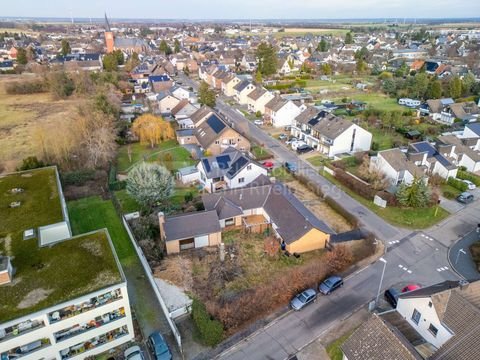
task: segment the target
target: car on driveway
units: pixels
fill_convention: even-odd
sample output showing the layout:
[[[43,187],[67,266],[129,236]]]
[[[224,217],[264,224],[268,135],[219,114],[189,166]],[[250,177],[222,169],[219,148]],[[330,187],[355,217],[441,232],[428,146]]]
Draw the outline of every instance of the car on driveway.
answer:
[[[262,120],[256,119],[258,120],[254,120],[254,124],[258,126],[262,126],[264,125],[264,121]]]
[[[297,142],[299,140],[295,137],[289,137],[287,141],[284,143],[287,145],[289,145],[293,143],[293,142]]]
[[[464,192],[457,196],[457,201],[464,204],[468,204],[474,201],[474,196],[470,193],[468,192]]]
[[[286,162],[285,161],[284,166],[288,172],[293,173],[295,173],[297,170],[297,168],[295,164],[291,162]]]
[[[307,144],[304,141],[300,140],[297,141],[295,141],[291,143],[291,146],[292,150],[297,150],[297,148]]]
[[[472,182],[468,180],[463,180],[465,179],[461,180],[463,183],[467,184],[468,188],[468,190],[472,190],[476,189],[476,185]]]
[[[308,153],[314,150],[311,146],[304,144],[306,145],[302,145],[298,147],[297,146],[296,152],[299,154],[303,154]]]
[[[172,355],[168,346],[163,336],[158,332],[154,332],[149,336],[148,341],[148,345],[154,356],[154,360],[172,360]]]
[[[320,292],[325,295],[329,295],[330,293],[343,286],[343,279],[339,276],[330,276],[330,277],[324,280],[319,286],[319,292]]]
[[[285,140],[289,137],[284,133],[281,133],[278,137],[279,140]]]
[[[409,292],[417,290],[421,288],[419,285],[414,284],[410,284],[406,286],[401,290],[402,293]]]
[[[310,289],[305,290],[297,295],[291,300],[290,305],[292,309],[297,311],[300,310],[309,304],[314,302],[316,299],[317,294],[315,290],[310,288]]]
[[[268,168],[266,169],[270,170],[274,168],[274,163],[271,161],[266,161],[262,163],[263,167]]]
[[[396,308],[398,299],[398,297],[400,294],[400,292],[394,288],[390,288],[385,291],[384,296],[387,302],[394,308]]]
[[[145,360],[145,358],[141,349],[139,346],[133,346],[124,351],[124,356],[125,360]]]

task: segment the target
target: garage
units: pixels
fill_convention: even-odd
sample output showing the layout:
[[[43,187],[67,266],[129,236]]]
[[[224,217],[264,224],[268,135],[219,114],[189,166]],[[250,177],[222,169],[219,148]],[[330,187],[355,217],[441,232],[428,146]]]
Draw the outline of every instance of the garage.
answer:
[[[201,235],[203,236],[198,236],[194,238],[195,248],[197,248],[204,247],[209,245],[209,239],[208,235]]]

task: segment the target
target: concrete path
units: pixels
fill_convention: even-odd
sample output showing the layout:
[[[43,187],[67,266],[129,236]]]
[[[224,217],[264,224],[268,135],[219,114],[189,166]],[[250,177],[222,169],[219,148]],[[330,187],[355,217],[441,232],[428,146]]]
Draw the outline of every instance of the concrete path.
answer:
[[[457,213],[457,212],[462,210],[465,206],[457,201],[455,200],[447,199],[441,196],[439,197],[440,201],[440,206],[451,214]]]

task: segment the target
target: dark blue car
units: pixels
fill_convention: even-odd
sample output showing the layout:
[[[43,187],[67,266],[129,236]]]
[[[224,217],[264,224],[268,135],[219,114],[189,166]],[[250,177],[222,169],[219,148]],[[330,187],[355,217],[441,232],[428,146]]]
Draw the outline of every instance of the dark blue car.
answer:
[[[343,286],[343,280],[341,277],[337,276],[331,276],[319,285],[319,290],[322,294],[327,295],[329,294],[340,287]]]
[[[295,164],[291,162],[286,162],[285,161],[284,166],[288,172],[295,173],[297,170],[297,168]]]
[[[163,336],[159,332],[155,332],[149,336],[148,344],[156,360],[172,360],[172,355],[168,346]]]

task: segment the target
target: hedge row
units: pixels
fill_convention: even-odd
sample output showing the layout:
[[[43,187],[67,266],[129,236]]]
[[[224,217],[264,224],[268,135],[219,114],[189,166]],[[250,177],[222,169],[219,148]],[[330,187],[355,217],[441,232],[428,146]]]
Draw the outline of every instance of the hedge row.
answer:
[[[87,181],[92,180],[95,178],[95,171],[93,170],[81,170],[77,171],[66,173],[62,175],[63,184],[66,185],[71,185],[80,186],[84,185]]]
[[[48,85],[45,81],[41,80],[33,80],[29,81],[21,81],[23,82],[18,81],[7,84],[5,88],[8,95],[9,94],[19,95],[24,94],[31,94],[44,92],[48,91]]]
[[[462,181],[458,179],[451,177],[449,177],[447,181],[448,184],[458,190],[463,192],[464,191],[468,190],[468,185]]]
[[[457,178],[471,181],[473,183],[477,186],[480,186],[480,176],[474,174],[467,171],[462,170],[458,170],[457,174]]]
[[[361,196],[368,200],[372,200],[377,192],[369,186],[350,175],[340,168],[336,168],[334,171],[335,177],[338,181]]]
[[[324,199],[324,200],[331,208],[342,216],[355,228],[356,228],[360,226],[359,219],[354,215],[345,209],[341,204],[331,197],[327,195]]]
[[[192,312],[191,312],[193,320],[199,332],[200,337],[203,343],[208,346],[214,346],[218,344],[222,340],[223,336],[223,327],[221,322],[217,320],[213,319],[207,311],[205,305],[197,299],[193,297],[192,308]]]

